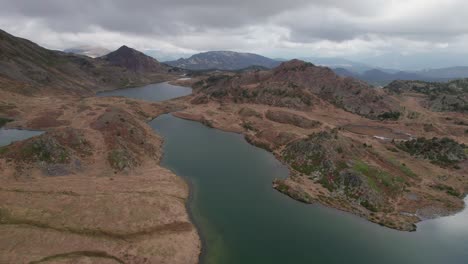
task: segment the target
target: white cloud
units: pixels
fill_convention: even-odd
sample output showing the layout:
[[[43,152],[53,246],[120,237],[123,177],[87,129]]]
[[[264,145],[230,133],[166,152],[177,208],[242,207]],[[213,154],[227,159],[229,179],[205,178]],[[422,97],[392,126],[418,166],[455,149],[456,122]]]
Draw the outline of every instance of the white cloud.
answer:
[[[16,0],[0,0],[0,27],[9,32],[32,40],[49,48],[62,49],[85,44],[100,46],[112,49],[124,44],[140,49],[157,50],[164,53],[186,54],[209,50],[231,50],[255,52],[276,57],[329,56],[362,57],[391,53],[406,55],[421,53],[444,53],[448,51],[468,54],[468,19],[465,14],[468,9],[468,2],[464,0],[317,0],[312,1],[302,0],[281,1],[277,0],[200,0],[195,2],[188,0],[173,1],[168,0],[150,1],[99,0],[91,1],[51,0],[36,1]]]

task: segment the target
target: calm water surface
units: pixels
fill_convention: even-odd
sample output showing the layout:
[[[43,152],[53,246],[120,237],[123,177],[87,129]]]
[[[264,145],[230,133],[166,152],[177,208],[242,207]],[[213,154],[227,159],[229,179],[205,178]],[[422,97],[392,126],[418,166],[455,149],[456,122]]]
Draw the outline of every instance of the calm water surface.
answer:
[[[273,178],[285,178],[288,174],[288,170],[268,152],[250,145],[239,135],[209,128],[195,122],[179,119],[169,115],[163,115],[149,123],[165,139],[163,165],[184,177],[192,184],[193,198],[190,203],[190,210],[205,242],[204,263],[282,263],[423,263],[468,263],[468,211],[449,217],[424,222],[418,225],[418,231],[412,233],[396,231],[374,224],[350,214],[317,205],[308,205],[297,202],[271,188]]]
[[[123,96],[131,98],[144,100],[151,101],[162,101],[172,99],[178,97],[185,96],[191,94],[192,90],[191,88],[172,85],[166,82],[162,83],[152,84],[140,87],[120,89],[98,93],[97,96]]]
[[[18,141],[42,134],[44,132],[38,131],[23,130],[13,129],[1,129],[0,127],[0,147],[5,146],[15,141]]]
[[[239,135],[209,128],[195,122],[179,119],[169,115],[163,115],[149,123],[156,131],[164,137],[164,156],[162,165],[171,169],[191,183],[192,199],[190,203],[190,210],[202,236],[205,243],[203,263],[237,264],[262,263],[274,264],[321,263],[414,263],[435,264],[468,263],[468,209],[454,216],[424,222],[418,225],[418,231],[411,233],[392,230],[369,222],[353,215],[317,205],[308,205],[300,203],[274,190],[271,186],[273,178],[285,178],[288,174],[288,170],[268,152],[250,145]],[[103,96],[118,95],[147,100],[159,101],[189,94],[192,89],[163,84],[120,90],[99,94]]]

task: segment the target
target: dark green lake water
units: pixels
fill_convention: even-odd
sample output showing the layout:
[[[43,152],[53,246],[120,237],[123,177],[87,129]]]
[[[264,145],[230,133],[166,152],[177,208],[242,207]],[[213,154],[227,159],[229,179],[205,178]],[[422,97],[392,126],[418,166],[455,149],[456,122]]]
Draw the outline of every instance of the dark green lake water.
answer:
[[[296,201],[272,189],[272,179],[277,178],[286,178],[288,171],[272,154],[248,144],[241,135],[224,132],[204,126],[196,122],[179,119],[169,115],[163,115],[149,123],[164,139],[164,156],[162,164],[191,183],[192,198],[189,203],[191,213],[204,241],[203,263],[238,264],[279,263],[283,264],[310,263],[318,264],[327,263],[352,264],[381,263],[468,264],[468,209],[454,216],[418,223],[418,231],[411,233],[392,230],[369,222],[353,215],[318,205],[307,205]],[[142,99],[159,101],[189,94],[190,88],[177,89],[180,93],[165,84],[157,84],[166,93],[169,88],[170,97],[156,95],[160,90],[150,86],[106,92],[101,96],[118,95]]]
[[[137,99],[151,101],[162,101],[191,94],[192,90],[191,88],[176,86],[170,84],[166,82],[162,83],[152,84],[140,87],[120,89],[98,93],[97,96],[122,96]]]
[[[347,213],[317,205],[306,205],[291,199],[272,188],[272,179],[288,176],[288,170],[268,152],[250,145],[239,135],[209,128],[195,122],[179,119],[169,115],[163,115],[149,123],[165,139],[162,165],[172,170],[178,175],[185,177],[192,185],[193,198],[190,202],[190,209],[205,243],[203,263],[282,263],[426,263],[468,263],[468,212],[465,211],[457,215],[424,222],[418,225],[418,231],[411,233],[392,230],[372,223]]]
[[[0,127],[0,147],[5,146],[15,141],[18,141],[42,134],[44,132],[38,131],[21,130],[15,129],[1,129]]]

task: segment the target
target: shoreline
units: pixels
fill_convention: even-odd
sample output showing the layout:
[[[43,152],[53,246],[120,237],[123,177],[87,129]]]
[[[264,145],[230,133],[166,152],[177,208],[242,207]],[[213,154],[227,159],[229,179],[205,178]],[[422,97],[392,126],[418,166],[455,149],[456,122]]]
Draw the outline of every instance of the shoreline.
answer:
[[[413,232],[417,231],[417,224],[426,220],[417,215],[411,216],[401,214],[397,214],[396,218],[394,213],[390,219],[399,219],[401,220],[408,219],[413,219],[400,226],[396,226],[391,224],[390,220],[382,219],[384,220],[377,220],[371,216],[373,215],[353,208],[348,206],[343,207],[339,205],[338,201],[334,201],[333,198],[321,200],[321,196],[315,197],[310,197],[311,201],[306,201],[293,197],[296,195],[284,192],[274,187],[276,181],[272,181],[272,188],[276,189],[279,192],[297,201],[307,204],[311,204],[318,203],[324,206],[328,207],[351,214],[364,219],[367,221],[390,229],[407,232]],[[287,167],[290,173],[285,179],[279,179],[282,181],[291,180],[291,175],[292,169],[277,152],[267,148],[260,144],[256,144],[255,141],[248,138],[248,133],[242,129],[238,129],[232,126],[223,124],[216,122],[219,120],[213,119],[207,120],[205,115],[195,112],[182,112],[179,111],[172,113],[175,117],[200,123],[210,128],[217,129],[221,131],[233,133],[241,135],[250,145],[260,148],[274,155],[275,158],[281,163]],[[451,210],[447,208],[442,209],[448,212],[447,215],[437,216],[434,218],[429,218],[429,220],[436,219],[457,214],[464,210],[467,206],[464,201],[464,207],[456,210]],[[387,214],[385,213],[380,213],[384,218]],[[189,111],[191,109],[185,108]]]
[[[192,211],[192,204],[194,197],[194,191],[195,189],[193,181],[189,178],[184,176],[179,175],[172,169],[174,168],[167,167],[162,164],[165,154],[164,147],[165,149],[165,138],[161,135],[160,135],[156,129],[152,128],[155,134],[162,138],[163,150],[161,151],[162,153],[159,163],[160,166],[171,171],[175,175],[183,180],[187,184],[189,193],[185,203],[186,210],[190,221],[194,226],[196,228],[200,243],[201,243],[200,252],[197,264],[201,264],[206,256],[207,250],[207,243],[205,238],[202,234],[200,225],[195,219],[194,215]],[[147,124],[148,124],[163,115],[173,115],[170,113],[164,113],[157,116],[150,120]],[[176,98],[173,99],[182,98],[180,97]]]

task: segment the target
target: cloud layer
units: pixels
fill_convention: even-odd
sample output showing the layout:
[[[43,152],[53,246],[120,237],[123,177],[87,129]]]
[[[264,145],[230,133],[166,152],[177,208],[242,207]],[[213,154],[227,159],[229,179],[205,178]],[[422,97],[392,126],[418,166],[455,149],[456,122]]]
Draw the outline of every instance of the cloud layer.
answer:
[[[366,57],[392,53],[403,55],[421,53],[440,53],[449,50],[468,54],[468,19],[465,14],[468,9],[468,2],[464,0],[320,0],[240,0],[236,1],[226,0],[142,0],[138,1],[114,0],[75,1],[69,0],[44,0],[40,1],[18,0],[0,0],[0,28],[20,36],[28,38],[50,48],[61,49],[84,44],[115,48],[123,44],[128,44],[136,48],[157,50],[164,53],[182,54],[210,50],[227,50],[250,51],[278,57],[327,56]]]

